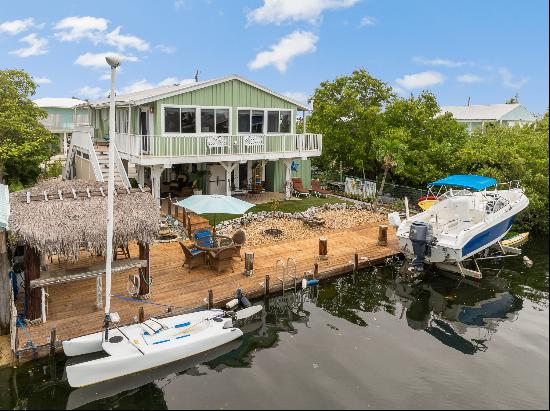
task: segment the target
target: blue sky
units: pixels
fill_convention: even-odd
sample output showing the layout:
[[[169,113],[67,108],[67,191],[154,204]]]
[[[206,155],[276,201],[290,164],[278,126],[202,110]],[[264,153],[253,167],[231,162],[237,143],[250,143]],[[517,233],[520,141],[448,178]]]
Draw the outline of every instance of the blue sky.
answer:
[[[307,98],[319,83],[363,67],[405,96],[426,89],[435,93],[441,105],[465,104],[470,96],[472,104],[501,103],[518,92],[521,102],[533,112],[540,113],[548,110],[549,44],[548,2],[544,0],[522,2],[505,0],[487,1],[303,0],[237,0],[77,1],[63,2],[37,1],[5,2],[0,15],[0,68],[24,68],[40,82],[38,97],[67,97],[98,98],[109,88],[104,53],[116,53],[124,57],[117,88],[121,91],[135,90],[161,84],[188,81],[199,68],[201,80],[236,73],[300,100]]]

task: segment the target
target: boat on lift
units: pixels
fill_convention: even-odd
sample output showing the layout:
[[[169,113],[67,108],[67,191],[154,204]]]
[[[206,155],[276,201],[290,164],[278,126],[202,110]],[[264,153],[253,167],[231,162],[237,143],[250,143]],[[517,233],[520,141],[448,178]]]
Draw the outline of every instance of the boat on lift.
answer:
[[[411,263],[411,269],[419,272],[423,271],[424,263],[434,264],[441,268],[461,273],[464,276],[481,277],[480,269],[473,270],[463,267],[462,262],[493,246],[498,246],[503,253],[520,254],[519,249],[502,245],[500,241],[509,231],[516,216],[529,205],[529,201],[518,181],[500,184],[493,178],[475,175],[453,175],[429,184],[430,189],[439,188],[440,192],[436,200],[427,210],[401,221],[396,213],[389,214],[389,221],[397,228],[397,235],[401,251]]]

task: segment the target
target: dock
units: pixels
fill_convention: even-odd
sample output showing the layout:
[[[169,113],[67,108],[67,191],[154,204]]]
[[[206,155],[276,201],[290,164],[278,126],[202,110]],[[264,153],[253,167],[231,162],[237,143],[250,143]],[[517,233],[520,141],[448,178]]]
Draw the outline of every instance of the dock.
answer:
[[[320,280],[382,263],[387,259],[399,254],[394,230],[390,228],[388,234],[388,244],[384,246],[378,245],[378,222],[349,229],[334,230],[322,235],[328,239],[328,259],[319,259],[319,236],[288,241],[284,240],[273,244],[242,248],[241,255],[246,251],[254,252],[254,275],[244,276],[244,261],[234,260],[233,269],[219,273],[206,267],[198,267],[191,270],[182,266],[184,257],[178,242],[156,243],[151,246],[151,275],[153,279],[150,298],[146,300],[132,299],[127,292],[128,276],[137,273],[136,269],[113,274],[111,310],[119,314],[122,325],[137,322],[138,310],[143,307],[146,319],[210,306],[221,307],[228,301],[234,298],[236,289],[240,288],[250,299],[282,291],[282,282],[278,279],[282,274],[276,272],[276,262],[280,259],[286,263],[289,258],[295,259],[297,276],[301,279],[306,272]],[[101,331],[104,310],[96,307],[96,278],[89,278],[77,282],[57,284],[47,287],[48,305],[46,322],[17,329],[16,348],[17,358],[22,361],[46,355],[50,352],[50,336],[55,328],[56,341],[55,348],[60,349],[62,340]],[[51,269],[65,272],[89,265],[99,258],[89,256],[74,262],[67,261],[55,262],[50,265]],[[294,280],[287,275],[285,281],[287,289],[294,289]],[[137,244],[130,244],[130,254],[135,257],[138,252]],[[266,276],[269,276],[269,289],[266,290]]]

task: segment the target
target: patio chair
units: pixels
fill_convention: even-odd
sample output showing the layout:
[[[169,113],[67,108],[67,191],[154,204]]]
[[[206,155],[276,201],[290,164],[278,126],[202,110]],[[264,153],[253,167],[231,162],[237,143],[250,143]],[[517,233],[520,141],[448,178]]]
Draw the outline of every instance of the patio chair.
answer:
[[[199,240],[207,246],[208,242],[205,238],[210,238],[210,244],[211,242],[212,234],[212,230],[209,228],[205,227],[201,227],[194,230],[191,237],[190,237],[192,241],[199,241]]]
[[[179,243],[185,256],[185,260],[181,267],[187,265],[190,272],[193,267],[202,266],[206,265],[206,252],[194,247],[189,247],[182,242]]]
[[[233,234],[232,239],[234,244],[233,248],[235,249],[235,253],[234,257],[238,257],[242,260],[241,252],[241,248],[244,244],[246,240],[246,235],[244,231],[242,230],[238,230]]]
[[[297,197],[302,196],[309,197],[310,195],[309,191],[304,188],[303,185],[301,178],[292,178],[292,188],[293,192]]]
[[[331,191],[326,189],[322,188],[319,180],[311,180],[311,187],[312,185],[311,191],[318,197],[325,197],[329,194],[331,194]]]
[[[210,264],[212,268],[217,270],[218,274],[222,271],[228,268],[232,269],[233,259],[235,252],[235,247],[227,247],[214,251],[210,251],[209,255],[210,257]]]

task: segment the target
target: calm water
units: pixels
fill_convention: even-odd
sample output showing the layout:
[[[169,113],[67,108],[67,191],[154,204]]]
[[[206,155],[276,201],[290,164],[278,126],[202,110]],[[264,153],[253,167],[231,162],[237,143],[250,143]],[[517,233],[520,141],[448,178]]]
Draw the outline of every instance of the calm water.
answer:
[[[0,370],[0,409],[51,408],[113,409],[260,408],[521,408],[549,408],[549,374],[548,239],[540,237],[525,247],[525,252],[534,262],[533,268],[525,268],[520,257],[487,266],[492,274],[478,285],[439,275],[415,286],[401,280],[396,269],[388,267],[341,278],[298,296],[291,294],[269,300],[263,320],[249,325],[245,336],[232,344],[190,360],[100,386],[72,390],[63,378],[66,358],[60,356],[53,362],[48,360]]]

